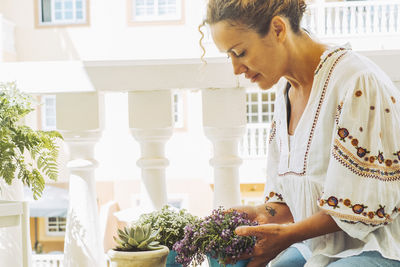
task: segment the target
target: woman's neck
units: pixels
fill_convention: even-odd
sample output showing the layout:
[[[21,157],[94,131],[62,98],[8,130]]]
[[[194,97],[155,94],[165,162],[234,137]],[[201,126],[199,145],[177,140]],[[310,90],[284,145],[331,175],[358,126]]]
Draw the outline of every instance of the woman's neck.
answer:
[[[300,95],[309,96],[314,78],[314,73],[320,61],[320,57],[327,48],[327,46],[317,42],[310,38],[308,34],[303,31],[299,34],[293,34],[288,41],[288,49],[289,59],[286,73],[284,76],[291,84],[295,94]]]

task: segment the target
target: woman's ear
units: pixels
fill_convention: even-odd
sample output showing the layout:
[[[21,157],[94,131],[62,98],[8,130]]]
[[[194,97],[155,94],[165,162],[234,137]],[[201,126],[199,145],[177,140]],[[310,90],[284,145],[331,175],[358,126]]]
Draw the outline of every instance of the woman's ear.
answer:
[[[282,42],[285,41],[287,33],[288,26],[287,22],[283,17],[279,16],[272,17],[271,24],[270,28],[271,27],[270,31],[271,31],[278,42]]]

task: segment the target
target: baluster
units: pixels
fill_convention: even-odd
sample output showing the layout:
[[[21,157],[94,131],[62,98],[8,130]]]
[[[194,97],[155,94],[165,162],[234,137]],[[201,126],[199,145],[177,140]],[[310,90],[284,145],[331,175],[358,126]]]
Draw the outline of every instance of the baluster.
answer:
[[[368,5],[366,7],[366,17],[365,22],[366,28],[365,26],[366,30],[366,34],[370,34],[372,32],[371,25],[371,7],[372,6]]]
[[[334,11],[335,15],[334,20],[334,31],[335,35],[341,34],[340,33],[340,15],[339,17],[341,9],[340,7],[335,7]]]
[[[396,31],[398,33],[400,33],[400,4],[398,4],[397,7],[397,14],[396,12],[397,16]]]
[[[361,6],[358,6],[357,9],[357,30],[358,34],[361,34],[365,33],[365,25],[363,13],[364,13],[363,8],[365,7]]]
[[[350,33],[353,34],[356,32],[356,8],[355,6],[351,6],[350,9]]]
[[[203,89],[202,93],[203,113],[203,123],[205,135],[213,143],[213,158],[209,161],[214,170],[214,196],[213,207],[223,206],[227,208],[241,204],[240,203],[239,167],[243,161],[238,154],[238,143],[245,133],[246,127],[246,94],[244,88],[230,88],[226,89]]]
[[[332,19],[332,10],[334,9],[330,8],[326,8],[326,25],[325,34],[328,35],[328,36],[333,34]]]
[[[378,33],[379,31],[379,7],[378,5],[374,5],[373,8],[373,31],[374,33]]]
[[[255,143],[256,137],[256,129],[254,128],[253,127],[251,131],[250,142],[250,157],[254,157],[255,156],[257,152],[256,151],[256,141]]]
[[[263,155],[263,151],[264,145],[263,147],[264,135],[262,126],[260,126],[259,131],[258,145],[258,149],[259,151],[258,156],[262,156]]]
[[[342,24],[342,33],[343,35],[347,35],[349,31],[348,26],[348,7],[343,7],[343,11]]]
[[[395,5],[390,4],[389,7],[389,31],[390,33],[394,33],[395,31]]]
[[[316,28],[315,24],[316,14],[315,9],[313,9],[309,11],[312,11],[310,15],[310,19],[309,28],[310,32],[314,33],[315,35],[316,33]]]
[[[381,33],[387,33],[388,31],[388,27],[387,12],[386,14],[387,10],[387,6],[386,5],[382,5],[381,8],[381,20],[380,24],[381,28]]]

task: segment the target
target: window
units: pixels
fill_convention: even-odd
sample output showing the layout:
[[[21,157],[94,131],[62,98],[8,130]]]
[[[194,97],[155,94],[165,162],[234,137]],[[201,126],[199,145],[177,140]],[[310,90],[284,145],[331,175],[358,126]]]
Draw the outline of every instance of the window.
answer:
[[[258,124],[259,123],[269,123],[272,121],[274,109],[275,91],[269,92],[271,91],[263,91],[260,90],[256,91],[249,91],[246,95],[247,122],[248,123]]]
[[[64,217],[50,217],[46,218],[46,235],[53,236],[64,236],[66,231],[66,218]]]
[[[267,91],[263,91],[258,89],[253,90],[248,90],[246,94],[247,127],[245,136],[243,138],[240,144],[240,149],[242,157],[265,157],[267,152],[267,140],[269,133],[270,123],[272,122],[274,110],[275,90],[271,89]]]
[[[182,8],[183,0],[130,0],[134,2],[132,2],[132,15],[131,17],[133,21],[138,22],[161,21],[174,21],[181,20],[183,16],[182,15]]]
[[[179,91],[181,92],[174,92],[173,95],[173,107],[174,127],[176,128],[184,128],[184,102],[183,98],[184,98],[183,92]]]
[[[84,24],[87,22],[86,5],[86,0],[39,0],[39,25],[47,25],[70,24]]]
[[[48,131],[55,130],[56,128],[56,99],[55,95],[47,95],[42,97],[43,101],[42,108],[41,113],[42,111],[42,128],[44,131]]]

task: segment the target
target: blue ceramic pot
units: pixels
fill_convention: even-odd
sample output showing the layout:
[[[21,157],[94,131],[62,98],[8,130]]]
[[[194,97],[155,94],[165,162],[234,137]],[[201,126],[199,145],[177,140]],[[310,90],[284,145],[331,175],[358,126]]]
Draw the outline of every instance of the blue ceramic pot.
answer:
[[[166,267],[182,267],[182,265],[176,262],[175,259],[175,258],[177,255],[176,251],[172,250],[171,249],[168,255],[167,260]]]
[[[247,267],[245,266],[249,263],[250,259],[245,259],[247,260],[241,260],[239,261],[235,264],[228,264],[224,266],[228,267]],[[223,265],[219,264],[218,260],[209,256],[207,256],[208,264],[209,262],[209,267],[220,267]]]

